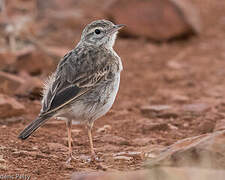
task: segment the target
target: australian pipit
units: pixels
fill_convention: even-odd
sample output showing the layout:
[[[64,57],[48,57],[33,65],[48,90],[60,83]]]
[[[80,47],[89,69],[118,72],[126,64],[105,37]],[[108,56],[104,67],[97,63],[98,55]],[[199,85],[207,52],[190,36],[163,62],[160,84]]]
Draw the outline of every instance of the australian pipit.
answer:
[[[76,47],[64,56],[59,63],[56,70],[49,78],[46,84],[43,92],[42,107],[39,116],[32,122],[20,133],[19,138],[24,139],[28,138],[33,132],[46,122],[49,118],[54,117],[66,119],[68,132],[68,138],[69,156],[68,163],[72,158],[72,152],[71,141],[72,143],[71,130],[72,122],[77,122],[85,124],[87,128],[91,152],[92,156],[95,156],[91,132],[94,121],[107,113],[113,104],[119,87],[120,79],[120,73],[122,70],[122,64],[120,58],[113,49],[113,46],[119,29],[120,29],[125,25],[115,25],[111,22],[107,20],[97,20],[87,25],[83,31],[79,42]]]

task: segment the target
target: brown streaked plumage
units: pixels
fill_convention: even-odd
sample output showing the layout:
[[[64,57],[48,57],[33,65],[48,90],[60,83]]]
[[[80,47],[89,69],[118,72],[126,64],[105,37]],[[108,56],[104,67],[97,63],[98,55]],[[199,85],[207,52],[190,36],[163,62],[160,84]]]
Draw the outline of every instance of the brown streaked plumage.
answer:
[[[20,133],[19,138],[24,139],[28,138],[31,134],[51,117],[56,117],[68,120],[67,121],[69,152],[69,162],[72,158],[71,135],[71,128],[72,122],[77,122],[84,123],[88,130],[88,134],[90,142],[92,156],[94,156],[94,152],[91,131],[94,121],[108,112],[114,101],[119,87],[120,77],[120,73],[122,70],[122,64],[120,59],[113,49],[113,47],[117,32],[124,25],[115,25],[111,22],[106,20],[99,20],[93,22],[86,26],[82,34],[81,39],[76,48],[65,55],[59,63],[55,72],[50,77],[45,86],[43,94],[42,108],[38,117]]]

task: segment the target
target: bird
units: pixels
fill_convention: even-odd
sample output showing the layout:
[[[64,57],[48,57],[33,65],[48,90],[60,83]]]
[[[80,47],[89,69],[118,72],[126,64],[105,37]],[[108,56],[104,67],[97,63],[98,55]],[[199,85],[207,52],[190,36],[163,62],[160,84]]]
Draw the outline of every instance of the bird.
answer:
[[[72,146],[72,139],[71,132],[72,124],[77,123],[84,124],[87,130],[89,140],[91,156],[94,159],[96,156],[93,145],[92,135],[91,131],[95,120],[97,120],[108,112],[114,103],[119,88],[120,80],[120,75],[123,68],[121,59],[118,54],[114,51],[113,47],[119,30],[125,26],[124,24],[115,24],[108,20],[103,19],[101,20],[96,20],[87,25],[82,32],[80,40],[77,45],[60,60],[55,71],[47,80],[44,86],[40,112],[36,119],[31,122],[19,135],[18,138],[24,140],[26,139],[47,121],[51,118],[58,118],[66,121],[66,124],[68,136],[68,158],[67,162],[69,162],[73,159]]]

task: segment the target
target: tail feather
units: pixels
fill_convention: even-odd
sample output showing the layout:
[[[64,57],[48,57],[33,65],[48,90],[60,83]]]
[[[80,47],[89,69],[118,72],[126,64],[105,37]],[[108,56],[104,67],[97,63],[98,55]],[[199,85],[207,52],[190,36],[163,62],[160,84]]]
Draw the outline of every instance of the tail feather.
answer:
[[[52,116],[50,115],[46,115],[44,116],[40,116],[37,118],[32,122],[19,134],[18,138],[22,139],[23,140],[27,139],[30,135],[42,125]]]

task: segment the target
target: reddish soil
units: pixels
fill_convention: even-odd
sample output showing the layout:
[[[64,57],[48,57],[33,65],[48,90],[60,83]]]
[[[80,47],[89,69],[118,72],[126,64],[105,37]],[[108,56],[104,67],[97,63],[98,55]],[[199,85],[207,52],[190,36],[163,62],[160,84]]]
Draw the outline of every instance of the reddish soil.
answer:
[[[52,119],[31,136],[28,140],[24,141],[17,139],[19,133],[40,111],[40,100],[16,96],[17,100],[26,106],[26,113],[15,122],[5,122],[0,119],[0,153],[6,161],[5,168],[0,168],[0,174],[24,174],[29,175],[34,179],[68,179],[73,172],[87,171],[136,170],[141,168],[145,158],[134,158],[128,161],[124,160],[114,160],[113,155],[120,152],[148,152],[158,148],[170,145],[178,140],[214,131],[216,123],[225,118],[225,40],[225,1],[197,0],[194,2],[199,8],[204,26],[201,34],[187,39],[175,40],[170,42],[157,44],[144,39],[120,38],[116,41],[115,49],[122,58],[124,69],[122,73],[121,86],[115,104],[107,115],[96,121],[93,130],[94,145],[98,155],[104,161],[95,163],[89,163],[84,160],[89,154],[89,145],[87,133],[81,125],[73,125],[73,155],[79,159],[68,165],[64,164],[67,158],[67,134],[65,122]],[[58,42],[57,46],[67,49],[73,47],[75,42],[70,39],[78,39],[79,32],[67,34],[65,29],[61,28],[59,32],[47,37],[45,41],[51,44]],[[170,109],[163,111],[158,111],[152,115],[152,110],[142,110],[145,105],[168,105]],[[105,125],[109,125],[103,132],[97,131]],[[36,77],[40,78],[46,77],[45,73]],[[60,37],[61,33],[65,33],[65,37]]]

